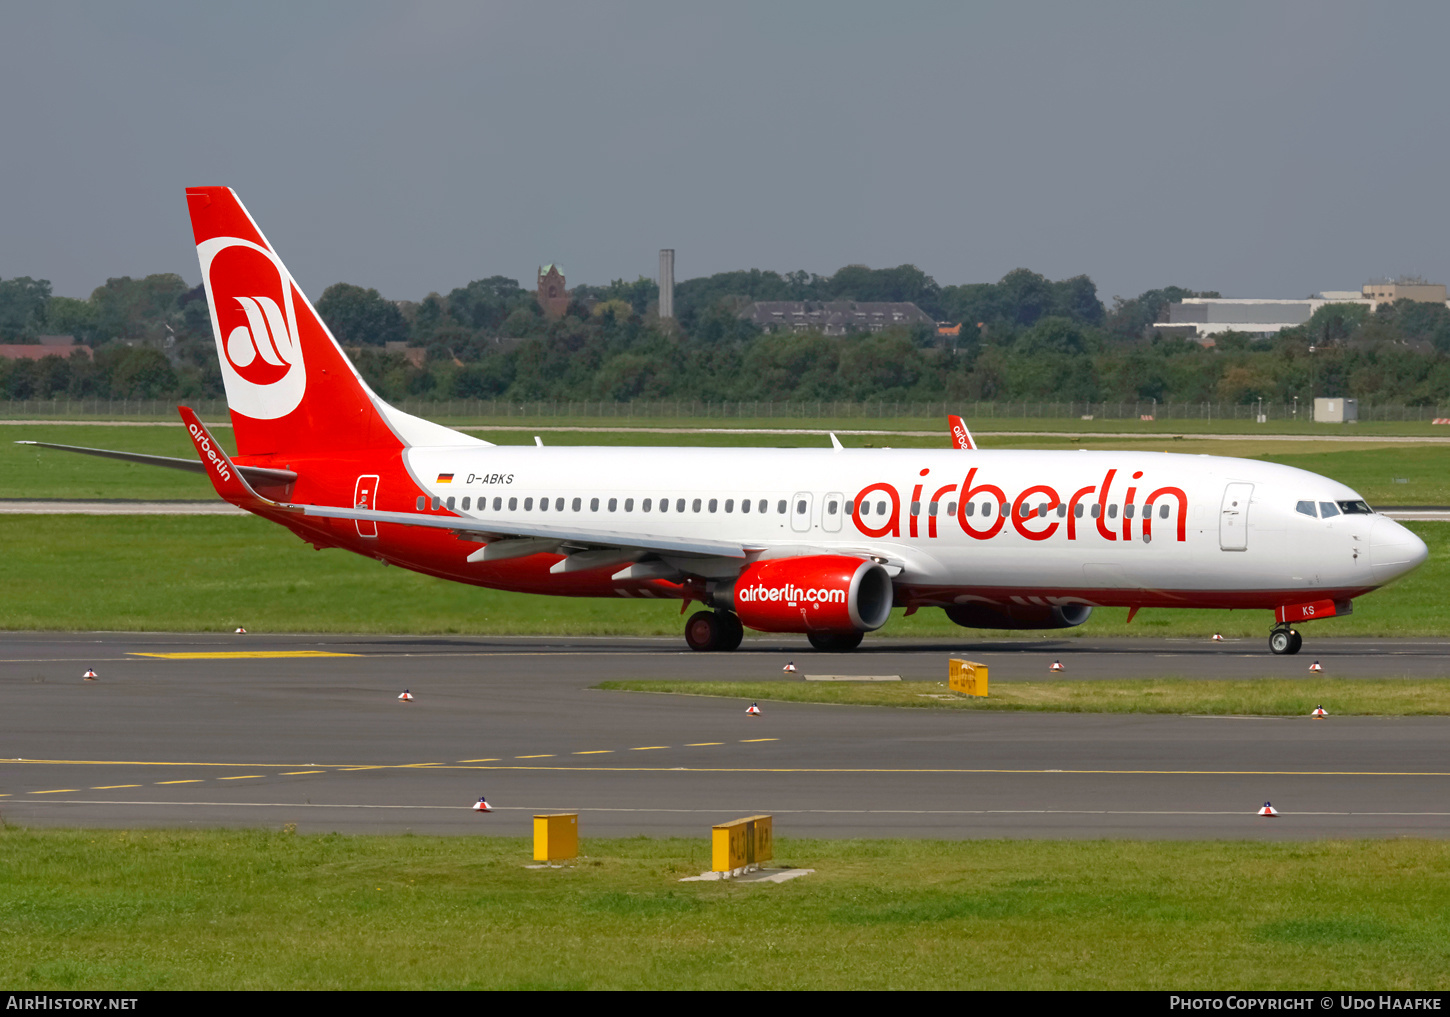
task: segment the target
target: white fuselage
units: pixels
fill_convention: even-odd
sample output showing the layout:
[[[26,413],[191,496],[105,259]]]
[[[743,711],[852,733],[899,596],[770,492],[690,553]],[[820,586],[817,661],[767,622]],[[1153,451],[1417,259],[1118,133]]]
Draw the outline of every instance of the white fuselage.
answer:
[[[868,554],[900,568],[893,579],[906,600],[925,604],[1008,599],[1021,603],[1152,603],[1211,606],[1273,606],[1270,601],[1357,595],[1394,579],[1425,559],[1425,545],[1402,525],[1364,509],[1359,495],[1341,483],[1298,469],[1254,460],[1143,452],[868,450],[469,446],[408,449],[404,459],[417,484],[465,519],[545,522],[629,534],[736,541],[766,558],[834,551]]]

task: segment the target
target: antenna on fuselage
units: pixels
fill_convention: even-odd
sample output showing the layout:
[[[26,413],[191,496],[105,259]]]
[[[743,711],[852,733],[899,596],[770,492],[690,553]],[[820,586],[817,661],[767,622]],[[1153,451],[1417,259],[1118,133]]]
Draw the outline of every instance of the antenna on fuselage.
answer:
[[[843,446],[840,442],[835,433],[830,433],[830,438],[834,450],[839,451],[843,449]]]

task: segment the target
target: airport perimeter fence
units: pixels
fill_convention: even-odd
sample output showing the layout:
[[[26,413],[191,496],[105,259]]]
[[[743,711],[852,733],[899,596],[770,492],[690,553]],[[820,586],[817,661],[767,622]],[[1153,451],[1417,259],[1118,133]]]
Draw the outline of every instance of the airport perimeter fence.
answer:
[[[1251,403],[1123,401],[1105,402],[991,401],[966,400],[922,402],[892,401],[739,401],[659,400],[622,402],[549,400],[522,402],[497,399],[408,399],[395,404],[406,412],[430,419],[542,420],[557,419],[607,419],[646,423],[651,420],[775,420],[807,422],[814,420],[942,420],[950,413],[960,414],[976,427],[994,420],[1039,419],[1193,421],[1237,420],[1255,422],[1310,420],[1308,401]],[[205,420],[227,420],[225,399],[75,399],[21,400],[0,400],[0,419],[148,418],[177,420],[176,405],[190,405]],[[1367,422],[1425,422],[1450,418],[1450,407],[1359,401],[1358,419]]]

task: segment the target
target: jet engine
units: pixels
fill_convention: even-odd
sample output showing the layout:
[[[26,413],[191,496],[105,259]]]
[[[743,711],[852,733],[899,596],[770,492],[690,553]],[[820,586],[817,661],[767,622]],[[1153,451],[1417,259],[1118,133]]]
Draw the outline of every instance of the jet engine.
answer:
[[[948,618],[960,626],[973,628],[1018,630],[1053,629],[1075,627],[1084,623],[1093,612],[1090,605],[1072,604],[1058,606],[1034,605],[966,603],[944,608]]]
[[[889,575],[881,565],[861,558],[841,555],[822,555],[758,561],[746,567],[730,587],[715,590],[714,599],[718,605],[732,607],[742,624],[761,631],[807,633],[860,633],[880,628],[889,618],[895,594]]]

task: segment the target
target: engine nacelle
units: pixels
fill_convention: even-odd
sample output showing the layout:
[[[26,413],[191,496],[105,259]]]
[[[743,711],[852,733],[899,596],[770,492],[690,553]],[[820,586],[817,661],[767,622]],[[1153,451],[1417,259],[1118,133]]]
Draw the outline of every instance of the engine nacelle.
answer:
[[[841,555],[822,555],[760,561],[747,566],[729,588],[715,591],[716,604],[732,606],[742,624],[761,631],[795,633],[869,631],[880,628],[889,618],[895,594],[888,573],[881,565],[861,558]]]
[[[1093,612],[1090,605],[1070,604],[1060,606],[968,603],[944,608],[948,618],[960,626],[972,628],[1022,630],[1068,628],[1083,624]]]

